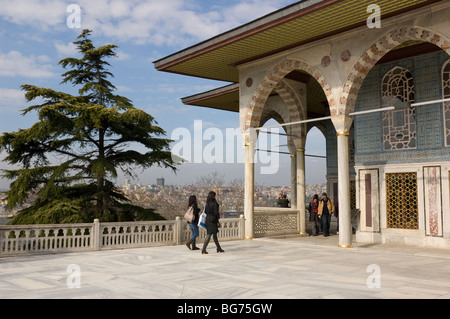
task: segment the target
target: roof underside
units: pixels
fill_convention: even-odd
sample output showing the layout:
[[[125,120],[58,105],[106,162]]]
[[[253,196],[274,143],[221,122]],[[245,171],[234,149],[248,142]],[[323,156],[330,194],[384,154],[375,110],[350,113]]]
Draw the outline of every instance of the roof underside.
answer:
[[[234,112],[239,112],[239,84],[236,83],[203,93],[181,99],[184,104],[194,106],[217,109]],[[307,102],[309,114],[324,115],[328,115],[327,100],[322,88],[318,82],[311,76],[301,71],[293,71],[285,77],[289,79],[305,83],[307,86]],[[432,44],[418,41],[408,41],[395,48],[377,63],[381,64],[410,57],[437,51],[441,50],[439,47]],[[276,95],[275,90],[271,95]],[[308,115],[308,117],[314,117],[314,115]]]
[[[375,2],[372,0],[311,0],[302,1],[240,27],[155,62],[156,70],[235,83],[239,81],[237,65],[254,60],[351,29],[365,24],[370,14],[367,10],[368,6]],[[380,6],[383,17],[393,16],[409,10],[428,5],[440,0],[377,0],[376,4]]]

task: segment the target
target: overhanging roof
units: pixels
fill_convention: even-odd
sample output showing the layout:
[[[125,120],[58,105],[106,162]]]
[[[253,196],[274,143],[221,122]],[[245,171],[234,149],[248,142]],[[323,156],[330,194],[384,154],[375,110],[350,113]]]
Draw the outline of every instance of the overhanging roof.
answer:
[[[182,99],[182,102],[187,105],[203,107],[229,111],[234,112],[239,112],[239,84],[237,83],[188,97]],[[322,88],[310,75],[299,71],[294,71],[287,75],[286,78],[307,84],[307,97],[308,113],[318,114],[323,116],[328,115],[327,111],[323,106],[327,104],[327,100]],[[407,41],[391,51],[380,60],[377,64],[382,64],[419,55],[442,50],[437,46],[429,43],[418,41]]]
[[[364,25],[369,17],[367,7],[375,2],[372,0],[310,0],[301,1],[237,28],[154,62],[156,70],[235,83],[239,81],[237,65],[260,58],[349,30]],[[378,0],[374,3],[380,6],[383,18],[394,16],[442,0]]]
[[[234,112],[239,112],[239,84],[234,84],[226,86],[220,88],[181,99],[184,104],[202,107],[211,108],[229,111]]]

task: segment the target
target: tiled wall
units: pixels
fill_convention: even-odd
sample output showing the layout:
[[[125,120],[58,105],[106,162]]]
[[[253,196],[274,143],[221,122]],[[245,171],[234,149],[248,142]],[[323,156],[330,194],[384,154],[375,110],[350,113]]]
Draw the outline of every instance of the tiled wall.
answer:
[[[418,142],[417,149],[398,151],[384,151],[382,143],[382,126],[381,113],[377,113],[355,116],[355,156],[356,165],[370,165],[425,162],[450,161],[450,147],[445,147],[444,136],[442,103],[424,106],[416,107],[417,135]],[[385,74],[394,67],[399,66],[410,70],[414,78],[415,90],[415,102],[421,102],[442,99],[442,90],[441,75],[442,67],[449,57],[445,52],[436,52],[375,66],[368,75],[361,88],[357,101],[356,111],[361,111],[381,108],[381,82]]]

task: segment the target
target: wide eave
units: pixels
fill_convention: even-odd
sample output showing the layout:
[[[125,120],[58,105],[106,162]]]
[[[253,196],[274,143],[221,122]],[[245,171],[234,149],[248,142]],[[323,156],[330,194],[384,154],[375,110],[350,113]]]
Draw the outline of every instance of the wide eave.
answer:
[[[368,6],[374,3],[373,0],[308,0],[298,2],[261,18],[154,62],[155,68],[159,71],[169,72],[184,75],[235,83],[239,82],[238,65],[265,57],[321,39],[326,38],[365,25],[370,14],[367,10]],[[376,4],[380,6],[383,20],[442,0],[377,0]],[[201,99],[183,98],[185,104],[211,107],[216,101],[220,104],[216,108],[235,110],[237,91],[229,92],[220,88],[209,92],[214,100],[207,101],[207,94],[202,94]],[[216,94],[221,91],[226,95],[235,106],[231,108],[226,106],[227,101]],[[203,101],[203,105],[195,104]]]

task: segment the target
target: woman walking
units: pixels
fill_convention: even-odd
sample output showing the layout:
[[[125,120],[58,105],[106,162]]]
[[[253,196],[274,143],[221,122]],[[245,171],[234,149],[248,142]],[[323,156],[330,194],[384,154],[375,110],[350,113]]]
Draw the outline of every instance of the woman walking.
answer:
[[[199,249],[196,245],[196,239],[199,235],[198,223],[199,219],[199,213],[200,209],[198,208],[196,196],[195,197],[194,195],[189,197],[189,199],[188,208],[193,207],[194,220],[192,222],[188,222],[190,228],[192,233],[192,237],[187,241],[186,245],[189,249],[194,250],[199,250]],[[192,244],[192,249],[191,247]]]
[[[219,213],[219,205],[216,199],[216,193],[212,191],[208,193],[207,201],[205,207],[205,212],[207,216],[206,219],[206,224],[207,236],[203,245],[202,254],[208,254],[206,250],[212,235],[214,240],[218,253],[223,253],[224,251],[220,246],[217,236],[219,225],[220,214]]]

